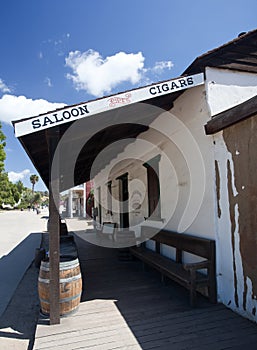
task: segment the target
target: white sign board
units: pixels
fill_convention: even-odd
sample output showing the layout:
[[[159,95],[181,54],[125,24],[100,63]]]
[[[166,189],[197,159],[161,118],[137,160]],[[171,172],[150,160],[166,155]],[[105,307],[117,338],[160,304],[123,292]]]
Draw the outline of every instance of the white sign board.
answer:
[[[76,105],[75,106],[65,107],[59,110],[36,117],[23,120],[15,123],[15,135],[18,137],[46,129],[75,120],[124,106],[168,94],[200,85],[204,83],[204,77],[203,73],[174,79],[168,81],[162,82],[115,95]]]

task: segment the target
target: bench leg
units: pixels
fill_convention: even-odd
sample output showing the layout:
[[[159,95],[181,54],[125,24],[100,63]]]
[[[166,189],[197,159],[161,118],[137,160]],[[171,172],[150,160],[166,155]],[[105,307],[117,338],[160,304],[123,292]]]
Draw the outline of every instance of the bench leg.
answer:
[[[190,303],[191,307],[195,307],[196,305],[196,292],[195,287],[191,286],[190,291]]]
[[[216,304],[217,302],[216,287],[212,285],[211,284],[208,288],[208,291],[210,302]]]
[[[167,279],[165,275],[163,274],[161,274],[161,280],[162,284],[166,286],[167,284]]]
[[[212,303],[217,303],[217,293],[216,276],[215,267],[213,266],[211,266],[208,272],[209,276],[209,281],[208,290],[209,298]]]
[[[195,307],[196,303],[196,282],[195,284],[196,276],[196,271],[194,270],[190,270],[191,283],[190,284],[190,303],[191,307]]]
[[[148,269],[148,265],[144,262],[142,262],[143,270],[145,273]]]

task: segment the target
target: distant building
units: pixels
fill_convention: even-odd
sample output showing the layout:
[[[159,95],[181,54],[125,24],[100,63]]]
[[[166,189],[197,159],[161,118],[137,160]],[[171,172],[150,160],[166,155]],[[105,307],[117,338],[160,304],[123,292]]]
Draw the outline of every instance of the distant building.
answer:
[[[94,206],[94,202],[93,199],[89,200],[89,198],[93,198],[91,196],[93,185],[93,181],[89,181],[81,185],[79,185],[68,190],[68,195],[65,202],[65,212],[62,212],[64,216],[69,218],[76,217],[85,217],[83,218],[90,217],[92,214],[92,207]]]

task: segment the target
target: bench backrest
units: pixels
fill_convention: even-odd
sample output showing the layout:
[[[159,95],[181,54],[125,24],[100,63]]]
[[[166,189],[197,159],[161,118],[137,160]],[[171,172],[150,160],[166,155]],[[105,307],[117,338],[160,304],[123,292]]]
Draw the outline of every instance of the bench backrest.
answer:
[[[103,222],[102,227],[102,233],[105,234],[112,234],[114,233],[116,228],[117,228],[117,223],[107,222]]]
[[[181,263],[182,255],[182,251],[184,251],[210,260],[215,262],[215,241],[210,239],[203,238],[189,235],[190,234],[178,233],[167,230],[159,230],[155,228],[145,226],[141,226],[141,231],[142,237],[156,241],[156,251],[160,253],[160,244],[165,244],[169,246],[175,247],[177,249],[176,260]]]

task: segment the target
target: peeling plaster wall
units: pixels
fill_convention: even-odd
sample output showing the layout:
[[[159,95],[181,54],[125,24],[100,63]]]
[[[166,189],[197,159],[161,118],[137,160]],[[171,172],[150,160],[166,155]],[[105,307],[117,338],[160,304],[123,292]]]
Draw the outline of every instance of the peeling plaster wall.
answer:
[[[217,229],[217,259],[218,289],[220,301],[235,311],[248,318],[257,322],[256,308],[257,302],[257,201],[257,115],[229,127],[214,135],[214,144],[215,156],[214,163],[216,178],[216,197],[217,203],[216,207]],[[214,114],[250,98],[257,93],[256,75],[224,71],[222,79],[222,71],[211,69],[207,73],[207,88],[209,108]],[[212,81],[219,81],[219,87],[214,89]],[[227,100],[228,89],[230,85],[229,97]],[[218,75],[215,79],[215,70]]]

